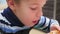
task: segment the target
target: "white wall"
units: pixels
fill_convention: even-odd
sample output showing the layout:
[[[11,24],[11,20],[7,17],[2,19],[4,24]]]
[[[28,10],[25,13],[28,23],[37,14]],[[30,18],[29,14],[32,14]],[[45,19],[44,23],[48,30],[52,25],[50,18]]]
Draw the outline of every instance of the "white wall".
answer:
[[[0,10],[2,10],[7,7],[7,5],[6,0],[0,0]]]

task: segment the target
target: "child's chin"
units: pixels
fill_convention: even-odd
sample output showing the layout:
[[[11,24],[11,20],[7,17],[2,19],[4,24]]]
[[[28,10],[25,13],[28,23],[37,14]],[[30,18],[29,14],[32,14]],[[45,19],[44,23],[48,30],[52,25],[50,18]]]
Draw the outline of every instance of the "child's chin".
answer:
[[[25,25],[28,27],[33,27],[35,25]]]

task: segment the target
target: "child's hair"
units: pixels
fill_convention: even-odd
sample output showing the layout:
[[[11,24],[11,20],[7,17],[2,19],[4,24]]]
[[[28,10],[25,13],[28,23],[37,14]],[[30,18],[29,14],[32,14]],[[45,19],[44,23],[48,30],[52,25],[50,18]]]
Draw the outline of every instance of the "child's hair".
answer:
[[[13,0],[16,2],[14,3],[19,3],[20,0]]]
[[[20,0],[12,0],[16,3],[19,3]],[[7,0],[7,1],[8,1],[9,0]]]

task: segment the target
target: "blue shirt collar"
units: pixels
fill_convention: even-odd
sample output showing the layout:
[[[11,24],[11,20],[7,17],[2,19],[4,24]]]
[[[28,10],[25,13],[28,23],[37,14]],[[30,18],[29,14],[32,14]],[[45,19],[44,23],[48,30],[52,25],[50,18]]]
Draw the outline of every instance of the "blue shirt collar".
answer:
[[[5,9],[4,10],[2,14],[2,15],[6,17],[6,18],[11,24],[11,26],[17,26],[21,27],[24,26],[22,23],[13,12],[9,7]]]

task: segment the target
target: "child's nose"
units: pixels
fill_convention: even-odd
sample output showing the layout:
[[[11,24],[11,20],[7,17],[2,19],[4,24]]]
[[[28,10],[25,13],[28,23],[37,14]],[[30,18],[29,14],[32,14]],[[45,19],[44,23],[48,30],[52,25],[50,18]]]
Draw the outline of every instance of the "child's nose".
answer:
[[[36,17],[39,18],[43,15],[41,10],[36,13]]]

